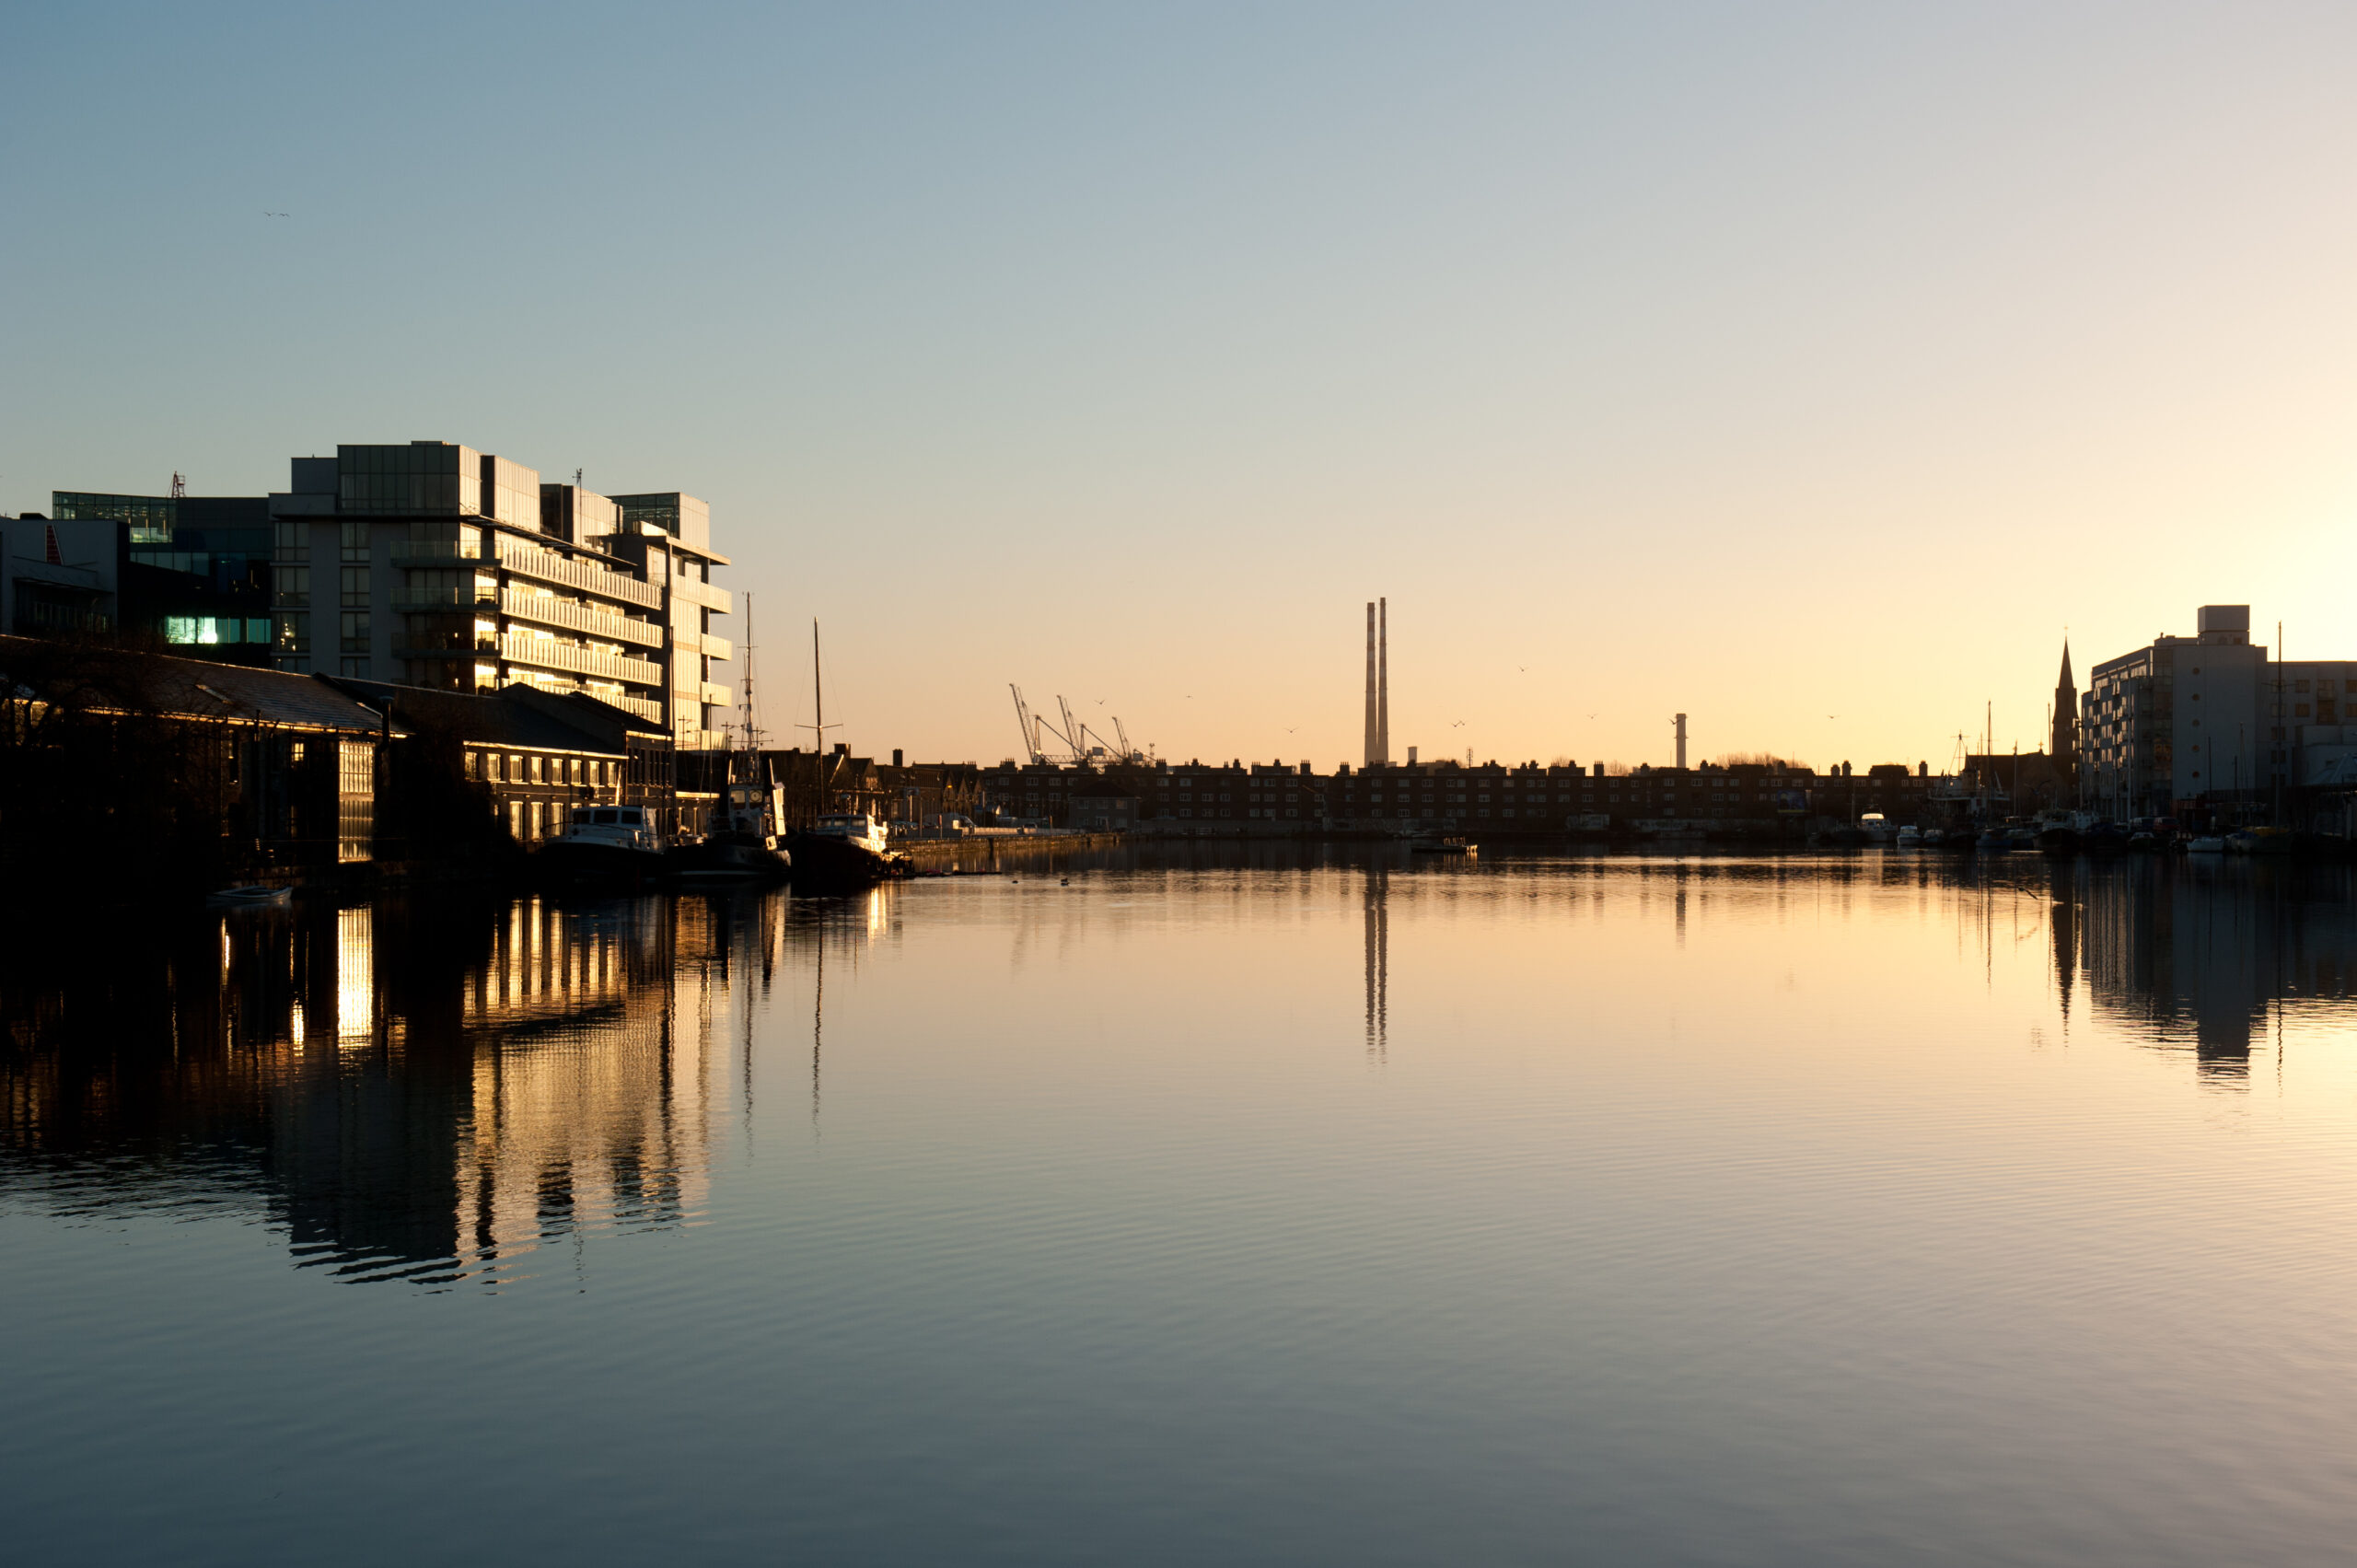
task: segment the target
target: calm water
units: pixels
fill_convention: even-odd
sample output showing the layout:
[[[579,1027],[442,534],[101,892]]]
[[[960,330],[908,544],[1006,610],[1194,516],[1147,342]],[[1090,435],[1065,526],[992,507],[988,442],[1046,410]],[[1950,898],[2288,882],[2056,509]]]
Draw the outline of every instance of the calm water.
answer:
[[[2346,1562],[2357,1524],[2357,895],[2347,874],[2227,864],[1588,859],[1435,865],[1273,854],[1252,861],[1108,859],[1059,875],[916,882],[847,902],[766,899],[394,905],[15,935],[0,981],[0,1322],[6,1326],[0,1502],[10,1562],[892,1562],[2316,1563]]]

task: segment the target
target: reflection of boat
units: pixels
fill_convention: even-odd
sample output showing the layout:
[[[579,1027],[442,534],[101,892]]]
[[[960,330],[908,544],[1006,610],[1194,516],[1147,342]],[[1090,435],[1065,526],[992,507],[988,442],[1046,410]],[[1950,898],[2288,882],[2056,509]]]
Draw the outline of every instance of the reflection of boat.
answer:
[[[291,888],[274,888],[258,885],[248,885],[221,889],[206,896],[206,908],[226,910],[286,906],[291,900]]]
[[[2187,852],[2190,854],[2211,854],[2225,853],[2227,845],[2227,840],[2222,835],[2200,835],[2193,838],[2187,845]]]
[[[882,825],[862,812],[821,816],[811,828],[789,834],[785,846],[796,882],[867,883],[898,875],[900,862],[888,854]]]
[[[581,881],[618,882],[634,885],[661,877],[668,869],[665,845],[643,807],[621,806],[574,807],[561,835],[541,847],[536,857],[544,869],[557,876]]]
[[[1411,853],[1415,854],[1455,855],[1468,856],[1478,854],[1478,848],[1462,836],[1418,835],[1411,843]]]

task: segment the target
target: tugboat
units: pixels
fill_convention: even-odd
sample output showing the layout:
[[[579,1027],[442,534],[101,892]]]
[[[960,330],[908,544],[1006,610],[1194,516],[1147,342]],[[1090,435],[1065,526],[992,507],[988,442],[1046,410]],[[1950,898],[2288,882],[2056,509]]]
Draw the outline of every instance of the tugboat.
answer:
[[[644,806],[575,807],[560,836],[540,849],[537,857],[544,868],[558,877],[577,882],[638,887],[661,879],[669,869],[663,839]]]
[[[789,834],[785,845],[795,882],[831,885],[863,885],[900,875],[900,861],[888,853],[882,825],[863,812],[820,816],[811,828]]]

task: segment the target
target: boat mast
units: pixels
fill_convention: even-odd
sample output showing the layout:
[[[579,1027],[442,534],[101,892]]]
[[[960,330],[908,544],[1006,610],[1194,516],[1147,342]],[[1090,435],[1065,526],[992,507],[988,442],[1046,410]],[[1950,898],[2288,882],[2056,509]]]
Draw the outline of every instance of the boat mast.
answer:
[[[818,808],[822,813],[827,809],[829,795],[826,769],[826,731],[832,727],[841,727],[840,724],[830,726],[824,721],[821,656],[819,621],[813,618],[813,657],[814,700],[817,723],[795,726],[812,729],[814,737],[814,776],[819,793]]]
[[[761,733],[756,726],[755,685],[753,624],[753,594],[749,591],[746,595],[746,635],[740,703],[740,728],[749,762],[759,754]],[[753,771],[749,765],[746,777],[751,778]]]

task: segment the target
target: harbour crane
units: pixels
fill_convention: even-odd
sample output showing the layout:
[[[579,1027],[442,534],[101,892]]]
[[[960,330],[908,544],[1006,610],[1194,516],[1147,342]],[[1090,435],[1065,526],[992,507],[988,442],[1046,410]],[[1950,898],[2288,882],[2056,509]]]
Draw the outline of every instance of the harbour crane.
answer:
[[[1029,711],[1019,687],[1009,683],[1024,743],[1024,754],[1028,763],[1037,764],[1046,761],[1038,738],[1040,723]]]

